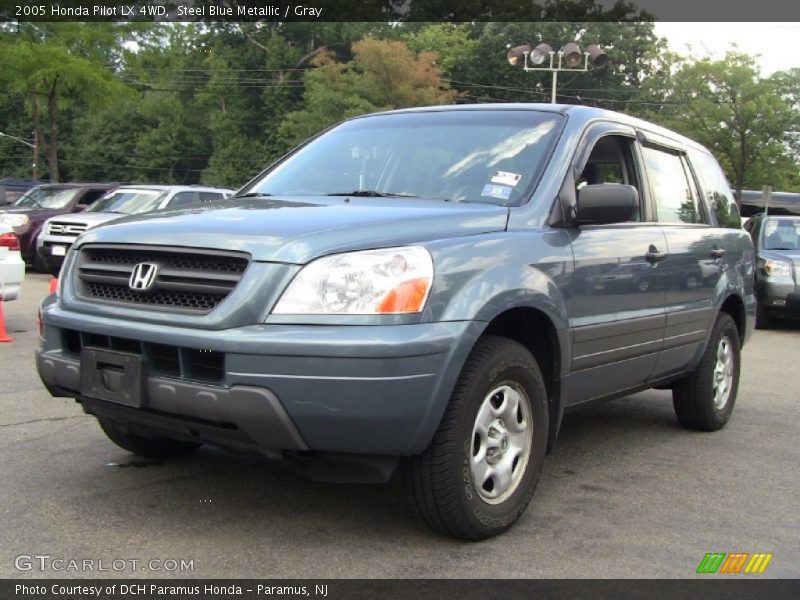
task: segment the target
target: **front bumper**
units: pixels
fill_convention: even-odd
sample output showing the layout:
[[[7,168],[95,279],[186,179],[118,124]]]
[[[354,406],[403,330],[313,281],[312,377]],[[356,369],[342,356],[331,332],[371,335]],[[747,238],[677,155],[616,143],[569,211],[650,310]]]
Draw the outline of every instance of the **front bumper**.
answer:
[[[0,263],[0,294],[2,294],[2,299],[6,301],[18,298],[21,291],[21,287],[25,274],[25,265],[19,253],[15,252],[8,254]]]
[[[800,292],[794,282],[789,278],[762,279],[759,283],[758,288],[758,301],[765,309],[776,314],[790,316],[796,316],[800,317]]]
[[[88,412],[156,433],[222,445],[254,449],[271,456],[286,450],[301,450],[399,456],[416,454],[425,449],[436,430],[466,357],[486,324],[481,322],[453,322],[381,326],[257,325],[214,331],[136,323],[69,312],[47,303],[43,310],[45,341],[37,359],[40,376],[54,395],[76,397]],[[64,343],[64,331],[80,331],[88,341],[100,337],[224,353],[224,366],[220,379],[212,384],[193,378],[190,371],[171,377],[148,374],[142,408],[130,408],[80,395],[80,357]]]
[[[54,274],[60,271],[65,259],[66,255],[74,242],[78,238],[70,236],[56,236],[48,234],[38,236],[36,250],[40,258]]]

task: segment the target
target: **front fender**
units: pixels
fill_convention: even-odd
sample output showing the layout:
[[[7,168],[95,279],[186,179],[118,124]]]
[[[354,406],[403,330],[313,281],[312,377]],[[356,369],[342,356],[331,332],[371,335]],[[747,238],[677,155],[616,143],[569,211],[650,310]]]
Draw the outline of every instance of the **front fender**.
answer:
[[[428,319],[435,321],[489,321],[511,308],[525,307],[539,309],[550,319],[556,330],[566,329],[568,321],[565,294],[569,294],[569,283],[573,268],[572,254],[567,235],[561,230],[533,230],[482,235],[475,238],[445,245],[430,245],[436,268],[436,279],[428,305]]]

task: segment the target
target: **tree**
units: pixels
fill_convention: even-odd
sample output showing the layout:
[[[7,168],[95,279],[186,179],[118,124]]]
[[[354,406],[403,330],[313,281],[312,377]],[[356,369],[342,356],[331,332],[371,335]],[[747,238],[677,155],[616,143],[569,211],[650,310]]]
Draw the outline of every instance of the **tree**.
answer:
[[[338,63],[327,53],[323,53],[315,60],[319,68],[305,74],[304,110],[289,113],[280,129],[281,136],[290,144],[296,143],[344,118],[375,111],[415,106],[442,104],[452,102],[456,95],[443,83],[434,52],[422,52],[415,56],[404,42],[368,37],[352,45],[354,59],[348,63]]]
[[[416,49],[420,43],[430,44],[435,49],[442,49],[442,67],[450,78],[452,87],[458,90],[466,102],[550,102],[552,74],[545,72],[525,72],[521,67],[511,67],[506,60],[507,45],[548,43],[556,50],[568,42],[576,41],[583,46],[594,43],[600,44],[608,54],[609,62],[607,68],[559,73],[557,101],[561,103],[577,103],[622,110],[641,99],[640,85],[650,74],[654,59],[662,49],[664,43],[655,38],[652,22],[619,23],[615,22],[499,22],[468,24],[454,28],[446,23],[423,28],[409,39],[409,44]]]
[[[121,90],[112,73],[96,61],[70,54],[68,50],[62,46],[19,40],[15,43],[5,45],[0,56],[0,81],[25,96],[37,138],[47,157],[50,181],[60,180],[59,161],[59,140],[60,110],[71,103],[81,104],[85,107],[102,103]]]
[[[645,111],[645,116],[698,141],[708,147],[720,161],[737,192],[745,188],[759,189],[763,184],[770,184],[781,190],[797,181],[798,165],[789,154],[793,138],[790,132],[798,130],[799,112],[781,86],[782,77],[763,79],[752,57],[732,51],[722,60],[683,60],[673,56],[663,77],[649,84],[649,90],[664,103],[658,110]]]

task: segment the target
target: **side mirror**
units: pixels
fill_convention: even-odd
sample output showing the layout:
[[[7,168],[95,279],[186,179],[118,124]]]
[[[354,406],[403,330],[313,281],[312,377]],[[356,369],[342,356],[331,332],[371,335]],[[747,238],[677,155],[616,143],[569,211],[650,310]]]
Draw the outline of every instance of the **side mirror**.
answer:
[[[78,204],[74,207],[72,212],[81,212],[85,210],[90,206],[86,204]]]
[[[638,190],[634,187],[627,184],[602,184],[586,185],[578,190],[577,207],[575,220],[577,224],[606,224],[633,221],[639,210],[639,197]]]

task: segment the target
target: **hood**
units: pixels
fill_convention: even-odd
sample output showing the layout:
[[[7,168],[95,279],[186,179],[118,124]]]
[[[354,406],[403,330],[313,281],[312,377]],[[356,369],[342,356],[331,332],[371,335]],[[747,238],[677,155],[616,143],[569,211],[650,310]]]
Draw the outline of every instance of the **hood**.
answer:
[[[792,250],[766,250],[762,249],[759,253],[759,258],[777,260],[792,263],[797,266],[800,266],[800,249]]]
[[[172,211],[159,211],[120,219],[103,227],[91,230],[81,236],[79,243],[116,243],[166,245],[187,247],[236,250],[250,253],[255,260],[296,264],[303,264],[322,255],[343,251],[418,243],[441,238],[456,237],[503,230],[507,225],[508,208],[494,205],[399,198],[324,198],[262,199],[237,199]]]
[[[79,212],[81,213],[61,215],[52,218],[52,221],[56,221],[60,223],[65,223],[82,224],[91,227],[113,220],[125,217],[119,213],[101,212]]]
[[[0,214],[18,214],[27,215],[31,222],[40,222],[50,217],[65,213],[64,209],[55,209],[37,208],[33,207],[29,208],[7,207],[0,209]],[[70,214],[68,209],[66,213]]]

